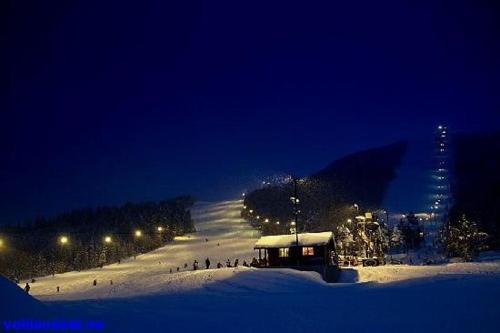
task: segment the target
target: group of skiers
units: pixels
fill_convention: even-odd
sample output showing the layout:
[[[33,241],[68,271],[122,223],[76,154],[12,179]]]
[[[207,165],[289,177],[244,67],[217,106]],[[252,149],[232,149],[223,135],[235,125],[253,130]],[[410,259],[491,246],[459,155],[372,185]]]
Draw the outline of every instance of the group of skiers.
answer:
[[[225,267],[238,267],[239,265],[239,259],[235,259],[234,263],[231,263],[230,259],[227,259],[226,264],[225,262]],[[210,259],[207,257],[205,261],[205,267],[206,269],[210,269],[211,263]],[[193,270],[198,270],[199,268],[199,264],[197,260],[194,260],[193,265]],[[217,262],[216,268],[223,268],[224,266],[221,262]],[[244,260],[242,264],[242,265],[246,267],[251,267],[251,263],[250,265]],[[252,262],[256,260],[255,257],[253,261],[252,259]],[[177,271],[179,271],[179,267],[178,266]],[[185,269],[187,265],[185,264]]]

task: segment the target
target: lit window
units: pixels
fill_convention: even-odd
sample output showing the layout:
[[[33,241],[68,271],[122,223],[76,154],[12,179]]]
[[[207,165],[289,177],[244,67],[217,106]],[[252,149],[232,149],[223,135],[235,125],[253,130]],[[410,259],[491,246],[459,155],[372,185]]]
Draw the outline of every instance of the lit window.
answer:
[[[279,257],[289,257],[289,248],[279,248]]]
[[[314,254],[314,248],[312,247],[304,247],[303,246],[302,251],[303,256],[313,256]]]

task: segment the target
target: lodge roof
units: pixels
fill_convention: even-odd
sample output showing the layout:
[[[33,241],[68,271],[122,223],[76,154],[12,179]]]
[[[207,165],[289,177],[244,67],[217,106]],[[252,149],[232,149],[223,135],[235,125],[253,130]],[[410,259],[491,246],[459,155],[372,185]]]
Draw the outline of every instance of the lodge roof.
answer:
[[[296,246],[296,234],[286,234],[288,235],[283,235],[265,236],[261,237],[255,244],[254,249],[271,248],[287,248]],[[318,233],[303,233],[298,235],[299,242],[299,246],[315,246],[326,245],[333,237],[333,232],[320,232]]]

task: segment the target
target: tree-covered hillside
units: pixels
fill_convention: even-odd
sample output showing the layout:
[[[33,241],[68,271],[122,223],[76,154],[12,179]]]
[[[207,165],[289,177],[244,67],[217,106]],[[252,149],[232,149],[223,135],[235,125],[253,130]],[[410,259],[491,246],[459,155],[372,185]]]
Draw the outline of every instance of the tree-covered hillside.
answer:
[[[34,277],[74,270],[82,270],[116,262],[124,258],[155,249],[172,240],[175,236],[194,231],[194,227],[189,210],[195,201],[190,197],[181,197],[160,202],[128,203],[119,207],[101,207],[75,210],[52,218],[39,218],[24,225],[4,227],[0,229],[0,237],[2,241],[0,252],[0,273],[12,278]]]
[[[397,169],[406,150],[406,142],[399,142],[393,144],[352,154],[335,161],[320,171],[297,181],[297,196],[299,200],[298,209],[300,209],[298,226],[300,231],[334,230],[337,225],[353,215],[354,203],[364,210],[371,210],[380,209],[390,181],[395,178]],[[288,233],[294,218],[294,205],[292,199],[294,192],[294,182],[290,181],[275,185],[269,185],[246,194],[245,201],[246,208],[242,213],[244,217],[263,230],[264,234],[271,234]]]

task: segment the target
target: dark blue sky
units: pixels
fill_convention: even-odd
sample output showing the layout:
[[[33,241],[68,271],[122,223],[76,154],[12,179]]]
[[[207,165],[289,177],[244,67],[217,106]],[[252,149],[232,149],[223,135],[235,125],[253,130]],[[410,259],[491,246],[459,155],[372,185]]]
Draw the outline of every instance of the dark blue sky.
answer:
[[[430,136],[435,125],[444,121],[456,132],[500,129],[500,17],[496,1],[327,1],[323,2],[159,1],[59,2],[11,1],[2,47],[9,81],[2,93],[4,104],[1,126],[0,223],[89,205],[118,204],[127,201],[156,200],[187,192],[208,200],[230,197],[262,176],[291,171],[302,174],[314,171],[346,153],[403,139],[417,140]]]

